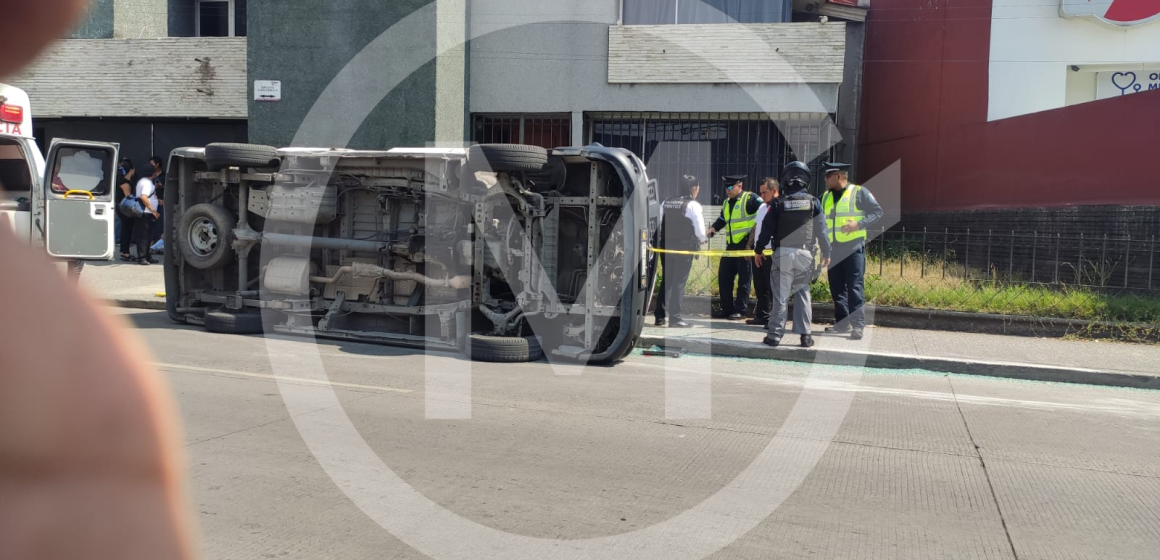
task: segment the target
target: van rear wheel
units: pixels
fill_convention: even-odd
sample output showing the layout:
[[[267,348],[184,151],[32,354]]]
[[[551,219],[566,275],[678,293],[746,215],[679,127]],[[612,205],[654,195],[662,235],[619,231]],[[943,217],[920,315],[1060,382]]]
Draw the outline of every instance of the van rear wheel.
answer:
[[[204,326],[210,332],[222,334],[260,334],[264,332],[263,322],[261,313],[244,311],[238,312],[219,309],[207,312],[204,318]]]

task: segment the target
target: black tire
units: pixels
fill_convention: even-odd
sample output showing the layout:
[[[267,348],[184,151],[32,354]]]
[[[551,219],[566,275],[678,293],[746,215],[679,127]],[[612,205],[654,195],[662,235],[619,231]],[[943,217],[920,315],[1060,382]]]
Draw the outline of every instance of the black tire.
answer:
[[[224,334],[260,334],[264,332],[262,314],[255,312],[235,312],[220,309],[207,312],[204,318],[204,326],[210,332]]]
[[[176,250],[163,251],[162,260],[163,264],[167,314],[174,323],[183,324],[187,323],[186,316],[177,312],[180,302],[181,291],[180,286],[179,270],[176,264]],[[163,235],[165,247],[175,247],[174,234],[174,205],[162,205],[162,209],[164,230]],[[166,181],[163,194],[165,198],[174,201],[179,200],[177,181]]]
[[[275,168],[280,166],[280,160],[274,147],[262,145],[230,143],[214,143],[206,146],[205,151],[205,160],[208,168],[215,171],[230,167],[238,167],[243,169],[254,168]]]
[[[546,150],[537,146],[532,146],[509,144],[481,144],[470,147],[468,155],[469,169],[476,171],[486,171],[503,172],[524,171],[537,172],[543,170],[548,161],[548,154]]]
[[[560,190],[566,182],[567,178],[567,170],[565,165],[560,158],[552,158],[541,171],[527,173],[526,178],[533,184],[529,186],[536,192],[541,193],[546,192],[550,186]]]
[[[234,231],[237,221],[230,211],[223,207],[207,203],[193,206],[182,214],[175,234],[178,248],[184,261],[194,268],[201,270],[215,270],[226,266],[232,262],[235,256],[233,245],[235,238]]]
[[[468,357],[474,361],[501,363],[516,363],[536,361],[544,357],[544,352],[537,337],[507,337],[473,334],[468,339],[469,351]]]

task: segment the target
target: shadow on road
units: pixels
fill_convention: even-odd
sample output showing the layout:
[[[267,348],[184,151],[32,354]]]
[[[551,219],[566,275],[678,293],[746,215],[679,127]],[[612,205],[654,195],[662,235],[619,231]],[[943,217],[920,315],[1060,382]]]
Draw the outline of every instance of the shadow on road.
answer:
[[[343,353],[365,356],[396,357],[415,357],[429,353],[435,356],[455,358],[466,360],[463,354],[454,351],[438,350],[428,350],[385,344],[379,344],[324,338],[319,337],[313,341],[320,347]],[[135,328],[141,330],[188,330],[203,331],[203,326],[177,323],[170,319],[165,311],[136,311],[122,315]],[[293,340],[310,341],[310,336],[278,335]],[[603,369],[612,367],[616,364],[588,364],[587,367]],[[560,363],[566,365],[579,365],[567,360],[561,360]],[[228,335],[256,338],[264,335]],[[546,358],[533,363],[548,363]]]
[[[346,353],[364,356],[395,357],[411,357],[424,355],[426,350],[397,346],[320,338],[315,338],[314,342],[321,348],[327,348],[340,353]],[[139,311],[121,315],[137,330],[181,330],[204,331],[203,326],[177,323],[171,320],[166,311]],[[431,354],[442,357],[463,357],[459,353],[444,351],[430,351]],[[299,340],[305,343],[311,342],[310,336],[278,335],[290,340]],[[266,335],[222,335],[252,338],[259,338]]]
[[[169,318],[167,312],[163,311],[139,311],[120,315],[138,329],[200,329],[200,327],[193,325],[180,324],[173,321]]]

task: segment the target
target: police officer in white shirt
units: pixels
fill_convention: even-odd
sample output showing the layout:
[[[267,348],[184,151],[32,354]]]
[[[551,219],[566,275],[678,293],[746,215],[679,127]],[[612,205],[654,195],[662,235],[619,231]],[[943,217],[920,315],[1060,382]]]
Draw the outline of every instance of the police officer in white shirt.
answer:
[[[682,196],[663,202],[658,247],[671,251],[694,251],[707,241],[702,205],[696,200],[700,190],[699,182],[695,176],[686,175],[682,179]],[[692,325],[684,321],[682,316],[684,295],[694,256],[682,254],[662,253],[663,273],[655,314],[656,326],[665,325],[667,311],[669,328],[688,328]]]
[[[772,259],[764,259],[760,265],[755,265],[754,279],[757,296],[755,318],[746,321],[746,324],[767,326],[773,305],[773,295],[770,281],[771,275]],[[765,178],[759,188],[759,195],[763,202],[757,213],[755,229],[750,239],[749,249],[754,249],[753,244],[760,238],[762,223],[771,205],[775,204],[779,194],[780,184],[776,178]],[[772,250],[774,242],[772,240],[765,249]]]

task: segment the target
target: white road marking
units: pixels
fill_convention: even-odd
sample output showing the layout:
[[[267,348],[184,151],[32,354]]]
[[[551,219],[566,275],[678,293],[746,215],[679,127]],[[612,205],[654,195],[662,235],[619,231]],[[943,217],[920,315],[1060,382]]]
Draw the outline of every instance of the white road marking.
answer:
[[[153,363],[157,367],[162,369],[201,373],[211,373],[272,380],[344,388],[371,390],[399,393],[412,393],[412,390],[381,386],[353,384],[284,376],[219,369],[160,363]]]

